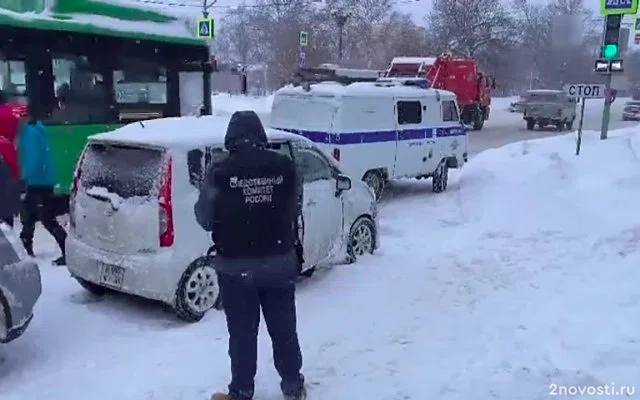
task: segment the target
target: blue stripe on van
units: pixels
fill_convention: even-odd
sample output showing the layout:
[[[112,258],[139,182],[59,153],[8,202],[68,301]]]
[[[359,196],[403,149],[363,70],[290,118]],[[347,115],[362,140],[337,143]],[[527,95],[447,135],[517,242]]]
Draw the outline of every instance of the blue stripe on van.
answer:
[[[399,140],[402,141],[426,139],[436,137],[438,138],[460,136],[465,136],[467,132],[466,127],[456,126],[457,127],[438,128],[408,129],[397,131],[394,130],[386,131],[351,132],[333,133],[283,128],[273,128],[303,136],[316,143],[324,143],[340,145],[368,143],[377,143],[393,141]]]

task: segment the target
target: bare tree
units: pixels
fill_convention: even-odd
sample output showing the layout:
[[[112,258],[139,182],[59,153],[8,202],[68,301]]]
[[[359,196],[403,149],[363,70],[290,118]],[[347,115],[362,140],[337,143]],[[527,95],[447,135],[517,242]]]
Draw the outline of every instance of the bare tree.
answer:
[[[512,22],[505,8],[500,0],[435,0],[432,11],[427,18],[429,30],[438,40],[444,50],[466,57],[475,57],[483,50],[496,43],[508,42],[511,34]]]

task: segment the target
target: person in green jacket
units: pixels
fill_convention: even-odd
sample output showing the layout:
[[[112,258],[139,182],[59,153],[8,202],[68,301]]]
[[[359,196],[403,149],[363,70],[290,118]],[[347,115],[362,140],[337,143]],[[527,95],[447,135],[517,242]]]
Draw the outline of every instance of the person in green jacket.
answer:
[[[33,247],[33,240],[36,222],[39,220],[48,232],[53,236],[61,250],[62,256],[53,262],[57,265],[66,265],[65,250],[66,230],[56,221],[54,197],[54,188],[57,182],[51,153],[49,145],[49,139],[46,127],[38,120],[31,116],[20,130],[18,140],[18,154],[20,167],[26,190],[21,218],[23,227],[20,236],[25,248],[30,256],[34,256]]]

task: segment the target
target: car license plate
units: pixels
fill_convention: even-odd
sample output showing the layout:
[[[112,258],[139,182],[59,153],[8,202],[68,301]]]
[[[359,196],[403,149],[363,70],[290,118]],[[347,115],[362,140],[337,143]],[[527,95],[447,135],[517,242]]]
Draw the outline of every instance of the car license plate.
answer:
[[[100,283],[112,287],[117,288],[121,288],[123,283],[125,272],[124,268],[118,266],[107,264],[101,264],[102,266],[101,270]]]

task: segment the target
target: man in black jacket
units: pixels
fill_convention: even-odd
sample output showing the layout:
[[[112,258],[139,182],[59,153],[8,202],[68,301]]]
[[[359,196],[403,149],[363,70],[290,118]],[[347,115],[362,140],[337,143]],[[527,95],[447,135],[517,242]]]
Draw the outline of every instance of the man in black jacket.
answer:
[[[0,157],[0,223],[4,222],[9,225],[13,226],[14,215],[20,211],[21,205],[20,192],[18,183],[12,176],[10,168],[4,161],[2,157]]]
[[[216,264],[229,334],[229,352],[232,378],[228,394],[215,393],[211,400],[252,400],[254,393],[254,380],[257,369],[257,340],[261,308],[272,341],[274,362],[281,379],[281,388],[286,400],[301,400],[307,397],[301,372],[302,357],[297,334],[294,282],[299,273],[299,259],[296,253],[297,221],[300,211],[300,184],[293,160],[288,157],[266,149],[267,137],[259,118],[252,110],[233,113],[224,142],[229,155],[209,170],[200,189],[200,196],[194,210],[198,223],[215,237]]]

